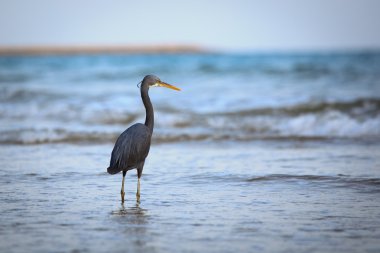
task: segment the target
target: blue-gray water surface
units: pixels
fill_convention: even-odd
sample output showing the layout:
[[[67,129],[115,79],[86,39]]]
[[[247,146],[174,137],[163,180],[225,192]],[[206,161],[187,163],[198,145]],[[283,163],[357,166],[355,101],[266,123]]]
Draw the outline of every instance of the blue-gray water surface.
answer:
[[[0,57],[0,252],[292,252],[380,252],[380,53],[335,54],[256,54],[244,55],[216,54],[25,56]],[[126,204],[120,204],[121,174],[111,176],[106,173],[113,144],[119,134],[132,123],[144,121],[144,111],[136,85],[145,74],[156,74],[163,80],[182,88],[181,92],[158,88],[151,89],[150,94],[155,107],[156,119],[152,147],[144,168],[141,184],[141,203],[137,206],[135,196],[137,180],[136,171],[128,171],[126,179]]]

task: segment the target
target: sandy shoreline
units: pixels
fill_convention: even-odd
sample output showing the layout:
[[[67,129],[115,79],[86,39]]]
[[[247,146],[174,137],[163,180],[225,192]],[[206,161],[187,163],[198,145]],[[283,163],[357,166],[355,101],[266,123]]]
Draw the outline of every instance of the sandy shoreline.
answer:
[[[40,45],[42,46],[0,46],[0,55],[40,55],[63,54],[117,54],[121,53],[130,54],[138,54],[145,53],[149,54],[164,53],[203,53],[208,51],[200,47],[189,45],[167,45],[145,46],[132,46],[134,45],[127,46],[123,45],[115,46],[110,45],[90,46],[46,46]]]

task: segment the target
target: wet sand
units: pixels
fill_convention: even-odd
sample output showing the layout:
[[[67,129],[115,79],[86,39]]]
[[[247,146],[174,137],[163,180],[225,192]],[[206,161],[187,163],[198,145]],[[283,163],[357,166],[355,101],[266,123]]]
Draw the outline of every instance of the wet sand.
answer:
[[[376,144],[347,143],[343,145],[332,142],[256,142],[247,143],[223,142],[218,143],[198,142],[153,145],[143,172],[141,204],[136,207],[135,194],[137,179],[135,170],[128,172],[126,180],[126,202],[123,207],[120,203],[121,174],[112,176],[105,173],[112,144],[78,144],[0,145],[1,224],[0,229],[0,252],[225,252],[379,252],[380,224],[380,146]]]

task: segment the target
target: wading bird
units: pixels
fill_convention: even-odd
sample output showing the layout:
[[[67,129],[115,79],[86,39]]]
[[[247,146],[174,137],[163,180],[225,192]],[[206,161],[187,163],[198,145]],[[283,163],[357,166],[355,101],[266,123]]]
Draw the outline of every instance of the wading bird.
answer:
[[[137,174],[138,178],[137,187],[136,199],[139,204],[140,200],[140,179],[146,158],[149,152],[154,124],[154,113],[152,104],[149,97],[148,92],[150,87],[165,87],[179,91],[180,89],[174,86],[161,81],[159,78],[153,75],[146,75],[142,81],[140,86],[141,96],[146,112],[145,124],[136,123],[123,132],[118,138],[111,154],[110,165],[107,169],[109,174],[115,174],[122,171],[123,173],[121,192],[121,200],[123,204],[125,195],[124,188],[124,183],[126,174],[128,170],[137,169]]]

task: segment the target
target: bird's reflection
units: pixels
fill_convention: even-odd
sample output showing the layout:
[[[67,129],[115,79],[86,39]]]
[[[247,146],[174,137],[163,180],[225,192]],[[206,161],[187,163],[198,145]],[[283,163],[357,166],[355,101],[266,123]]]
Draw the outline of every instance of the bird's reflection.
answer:
[[[145,229],[148,223],[148,220],[147,209],[145,209],[141,208],[139,204],[130,207],[126,207],[123,203],[118,210],[112,212],[112,216],[116,218],[115,220],[117,220],[120,224],[129,225],[127,228],[134,229],[141,229],[139,228]]]
[[[135,206],[127,207],[122,203],[119,209],[115,211],[112,211],[111,214],[117,216],[126,216],[133,217],[137,218],[142,219],[146,216],[147,210],[140,207],[140,206],[137,202]]]
[[[135,246],[141,249],[145,249],[148,245],[151,240],[151,233],[149,225],[149,215],[147,214],[148,210],[143,208],[141,208],[139,204],[133,206],[127,207],[122,203],[121,206],[116,210],[111,212],[111,219],[116,223],[119,228],[120,234],[124,234],[126,240],[130,242],[130,246]]]

